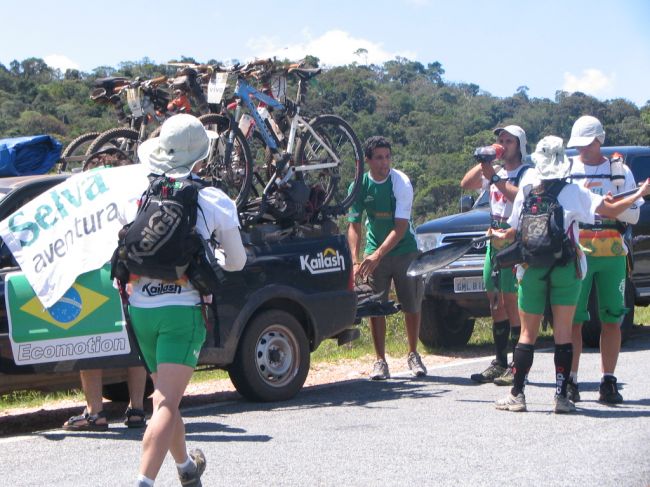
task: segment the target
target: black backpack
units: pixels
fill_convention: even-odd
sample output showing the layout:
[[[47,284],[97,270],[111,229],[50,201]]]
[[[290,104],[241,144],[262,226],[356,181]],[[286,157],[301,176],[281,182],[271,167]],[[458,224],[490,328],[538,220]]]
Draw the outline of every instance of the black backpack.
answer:
[[[130,274],[145,276],[156,279],[174,281],[186,275],[201,294],[210,294],[221,277],[216,274],[221,272],[208,243],[196,230],[197,213],[200,209],[198,205],[198,192],[206,184],[199,180],[179,179],[151,175],[149,186],[143,195],[134,221],[124,226],[118,234],[118,245],[111,262],[113,276],[123,283],[127,283]]]
[[[562,189],[568,184],[565,180],[547,180],[544,185],[533,189],[527,194],[523,204],[516,235],[516,239],[520,244],[522,260],[532,267],[553,267],[557,265],[565,265],[576,255],[574,246],[564,230],[564,215],[562,206],[558,202],[557,198]]]

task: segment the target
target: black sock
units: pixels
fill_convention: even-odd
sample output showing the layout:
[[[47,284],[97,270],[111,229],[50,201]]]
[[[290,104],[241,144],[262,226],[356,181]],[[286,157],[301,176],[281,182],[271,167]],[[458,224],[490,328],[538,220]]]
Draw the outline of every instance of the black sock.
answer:
[[[499,364],[504,367],[507,367],[507,354],[508,338],[510,330],[510,324],[508,320],[498,321],[493,323],[493,335],[496,352],[496,359]]]
[[[522,392],[523,392],[525,379],[533,363],[534,353],[534,344],[520,344],[515,347],[513,362],[514,379],[513,386],[510,393],[515,396]]]
[[[511,348],[513,356],[513,361],[514,359],[514,354],[515,348],[519,340],[521,330],[521,326],[513,327],[511,325],[510,332],[510,340]]]
[[[563,396],[566,396],[567,385],[567,381],[569,377],[573,355],[573,350],[572,343],[555,344],[554,360],[556,373],[556,394]]]

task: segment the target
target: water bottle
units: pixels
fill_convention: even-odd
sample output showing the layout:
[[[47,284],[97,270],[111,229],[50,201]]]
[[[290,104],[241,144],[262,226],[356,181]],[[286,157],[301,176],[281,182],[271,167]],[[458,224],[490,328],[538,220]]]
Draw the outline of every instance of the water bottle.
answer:
[[[477,162],[484,163],[491,163],[496,160],[502,158],[505,148],[499,144],[493,144],[491,145],[477,148],[474,152],[474,157]]]

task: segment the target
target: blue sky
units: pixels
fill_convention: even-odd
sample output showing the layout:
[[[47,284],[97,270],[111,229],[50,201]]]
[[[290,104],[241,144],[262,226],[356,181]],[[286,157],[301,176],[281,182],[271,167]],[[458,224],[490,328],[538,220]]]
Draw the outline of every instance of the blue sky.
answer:
[[[475,83],[494,96],[510,96],[521,86],[529,87],[529,96],[554,98],[556,90],[581,91],[602,99],[625,98],[642,107],[650,98],[650,0],[544,0],[539,2],[466,0],[329,0],[325,1],[297,0],[235,1],[173,0],[114,2],[22,0],[3,3],[0,36],[0,63],[7,65],[11,60],[38,56],[56,68],[74,67],[88,72],[100,65],[116,66],[120,61],[137,61],[146,56],[160,63],[185,55],[201,60],[242,61],[271,55],[298,59],[309,53],[320,58],[322,64],[381,63],[400,56],[426,64],[435,61],[442,63],[447,81]],[[367,58],[353,55],[359,47],[368,50]]]

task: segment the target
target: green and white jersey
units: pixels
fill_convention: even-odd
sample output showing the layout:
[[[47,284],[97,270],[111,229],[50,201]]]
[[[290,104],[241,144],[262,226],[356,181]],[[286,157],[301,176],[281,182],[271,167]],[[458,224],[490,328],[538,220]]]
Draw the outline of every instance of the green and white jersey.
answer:
[[[384,241],[394,226],[395,218],[409,220],[408,229],[400,242],[390,251],[388,255],[401,255],[417,251],[417,246],[410,220],[413,197],[413,189],[408,177],[401,171],[391,168],[389,175],[384,181],[374,181],[368,171],[364,174],[362,184],[358,194],[348,213],[348,221],[354,223],[361,223],[364,210],[366,214],[365,224],[367,229],[365,255],[372,254]]]

